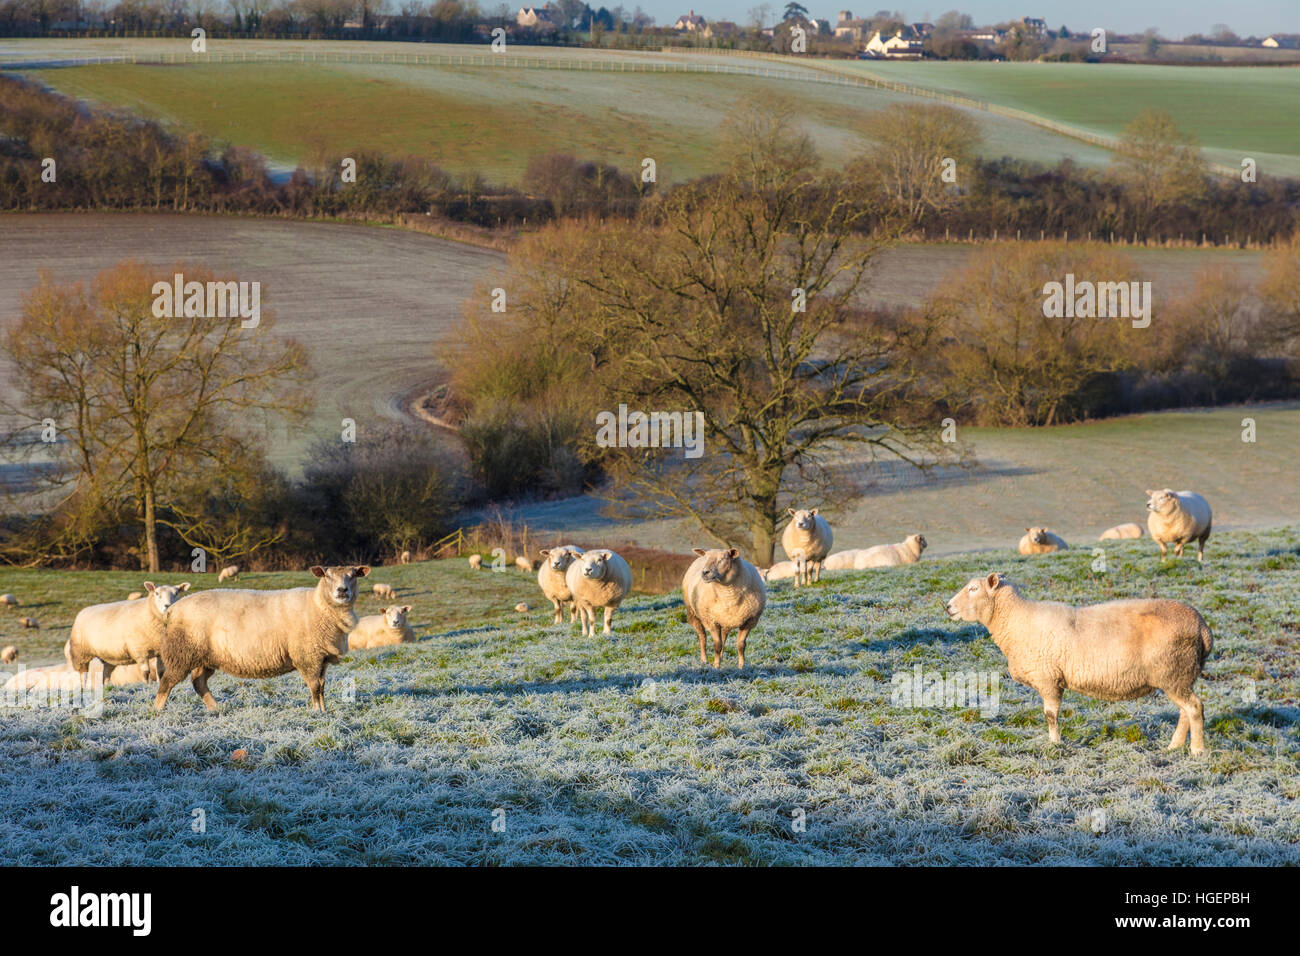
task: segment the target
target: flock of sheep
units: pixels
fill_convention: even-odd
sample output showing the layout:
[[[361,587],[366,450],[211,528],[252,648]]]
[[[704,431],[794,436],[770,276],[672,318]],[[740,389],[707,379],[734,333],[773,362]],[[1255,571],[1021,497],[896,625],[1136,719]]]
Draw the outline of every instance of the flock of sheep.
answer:
[[[84,608],[76,616],[65,650],[66,676],[80,681],[95,664],[111,670],[109,681],[158,680],[155,708],[162,710],[172,689],[187,675],[210,711],[218,708],[206,682],[218,669],[240,678],[270,678],[296,670],[307,685],[312,706],[323,712],[325,671],[350,650],[414,641],[406,616],[411,605],[387,607],[359,621],[354,611],[359,579],[371,573],[368,566],[316,567],[316,586],[281,590],[214,589],[188,595],[189,585],[144,585],[148,594]],[[1193,687],[1213,643],[1210,630],[1196,608],[1172,600],[1128,600],[1080,608],[1025,598],[1002,575],[974,579],[943,605],[951,619],[983,623],[1007,658],[1011,677],[1040,693],[1051,741],[1060,742],[1057,719],[1063,689],[1106,700],[1134,699],[1162,689],[1179,708],[1181,716],[1170,749],[1180,748],[1190,732],[1192,753],[1204,751],[1203,713]],[[913,534],[900,543],[832,554],[833,531],[817,510],[792,510],[781,541],[789,560],[760,571],[732,549],[699,549],[681,584],[687,620],[698,636],[701,663],[708,663],[706,642],[713,639],[712,667],[720,667],[727,635],[736,632],[737,665],[743,668],[746,640],[767,606],[766,582],[792,576],[796,587],[818,581],[822,570],[886,567],[917,562],[926,546],[924,535]],[[566,606],[585,636],[596,636],[596,612],[603,611],[603,634],[610,634],[613,615],[633,587],[629,563],[610,549],[590,550],[565,545],[543,550],[536,578],[560,625]],[[1165,558],[1169,544],[1180,557],[1185,544],[1197,540],[1199,561],[1211,529],[1211,510],[1202,496],[1166,489],[1148,492],[1148,530]],[[1029,528],[1019,544],[1023,555],[1065,550],[1065,541],[1045,528]],[[1106,531],[1101,539],[1141,537],[1141,527],[1126,524]],[[374,584],[376,597],[396,597],[390,585]],[[218,580],[238,579],[238,567],[223,568]],[[7,663],[17,656],[12,647],[0,653]],[[0,604],[17,605],[12,595],[2,595]],[[473,555],[470,566],[481,567],[481,556]],[[519,567],[534,568],[521,556]]]

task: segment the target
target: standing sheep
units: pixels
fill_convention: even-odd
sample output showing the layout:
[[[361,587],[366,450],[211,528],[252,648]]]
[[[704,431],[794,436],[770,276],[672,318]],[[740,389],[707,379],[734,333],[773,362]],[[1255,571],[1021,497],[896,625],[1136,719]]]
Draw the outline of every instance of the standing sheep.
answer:
[[[468,559],[468,563],[471,569],[477,570],[481,569],[483,560],[482,555],[478,554],[471,554]]]
[[[696,548],[693,552],[698,556],[688,569],[682,582],[683,596],[688,621],[697,633],[701,663],[706,663],[706,633],[713,635],[714,654],[712,664],[715,669],[720,666],[727,634],[733,630],[737,631],[736,642],[739,669],[744,667],[744,652],[747,638],[766,607],[766,590],[761,575],[755,567],[740,557],[737,550],[707,550]]]
[[[531,573],[535,569],[532,561],[526,556],[521,554],[516,557],[515,564],[517,568],[527,573]]]
[[[0,605],[11,607],[17,607],[19,603],[18,599],[12,594],[4,594],[0,596]]]
[[[1194,539],[1198,542],[1197,562],[1203,562],[1204,546],[1212,531],[1212,512],[1207,500],[1200,495],[1189,491],[1176,492],[1167,488],[1162,490],[1147,490],[1148,530],[1160,548],[1162,561],[1167,558],[1167,544],[1175,545],[1175,555],[1181,559],[1184,546]]]
[[[391,600],[396,598],[396,593],[391,585],[384,583],[375,583],[372,587],[372,593],[376,598],[387,599]]]
[[[567,603],[570,613],[570,625],[577,615],[577,610],[567,582],[566,572],[570,564],[579,556],[584,553],[582,549],[569,545],[564,545],[554,548],[540,550],[543,560],[538,571],[538,583],[545,597],[554,605],[554,624],[563,624],[563,606]]]
[[[218,578],[219,583],[228,580],[237,580],[241,570],[239,566],[235,565],[231,565],[220,570]]]
[[[3,648],[0,652],[0,663],[6,664],[15,662],[18,658],[18,651],[14,646],[10,645]]]
[[[405,564],[411,563],[412,559],[412,554],[410,550],[402,550],[400,557],[400,563]]]
[[[1127,523],[1109,528],[1101,533],[1099,540],[1132,539],[1142,538],[1144,532],[1140,525],[1133,523]]]
[[[210,711],[218,708],[206,682],[219,669],[240,678],[269,678],[297,670],[308,687],[312,707],[324,713],[324,680],[328,664],[337,663],[348,649],[347,636],[358,623],[353,607],[356,600],[358,579],[369,574],[369,566],[312,567],[309,571],[319,579],[315,587],[268,591],[240,589],[204,591],[178,603],[170,613],[162,645],[164,670],[154,707],[161,712],[174,685],[189,674],[194,687]]]
[[[1025,528],[1026,533],[1020,540],[1018,546],[1019,553],[1023,555],[1033,555],[1051,553],[1068,550],[1068,546],[1064,540],[1044,527]]]
[[[31,629],[39,629],[40,626],[37,620],[28,616],[20,617],[18,622],[21,627]]]
[[[819,580],[822,563],[829,554],[833,541],[833,534],[827,522],[819,516],[817,508],[797,511],[791,507],[787,512],[791,517],[782,534],[782,546],[788,557],[796,565],[795,586]]]
[[[852,567],[859,570],[869,568],[895,566],[916,563],[920,558],[928,543],[922,534],[917,533],[908,536],[900,543],[875,546],[857,551]]]
[[[1042,698],[1050,740],[1059,744],[1058,714],[1064,689],[1107,701],[1137,699],[1159,688],[1180,708],[1180,718],[1168,749],[1180,749],[1190,729],[1192,755],[1204,753],[1203,708],[1192,688],[1212,647],[1212,633],[1197,609],[1175,600],[1122,600],[1078,608],[1061,603],[1025,599],[1001,574],[991,573],[985,578],[974,578],[944,605],[950,618],[983,624],[1007,658],[1011,679],[1036,690]]]
[[[581,620],[583,636],[595,636],[595,609],[604,608],[604,634],[611,634],[611,621],[614,611],[631,590],[633,581],[630,567],[622,557],[612,551],[603,549],[576,556],[566,569],[566,582]]]
[[[158,586],[146,580],[145,588],[149,595],[147,600],[128,600],[90,606],[82,609],[75,617],[65,651],[66,660],[72,669],[85,674],[91,661],[96,658],[111,666],[138,664],[145,673],[149,673],[151,662],[155,671],[168,618],[172,608],[179,605],[190,587],[189,581],[176,586]]]
[[[379,614],[362,617],[347,638],[348,651],[415,642],[415,635],[407,620],[411,605],[400,606],[395,605],[381,609]]]

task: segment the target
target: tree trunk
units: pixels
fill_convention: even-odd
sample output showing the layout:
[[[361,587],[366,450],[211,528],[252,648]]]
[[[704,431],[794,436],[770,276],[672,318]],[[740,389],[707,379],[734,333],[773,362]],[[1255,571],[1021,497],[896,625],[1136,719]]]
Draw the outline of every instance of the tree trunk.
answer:
[[[773,563],[776,540],[774,524],[770,519],[756,514],[751,523],[751,529],[753,545],[753,560],[757,567],[762,568],[770,567]]]
[[[155,574],[160,570],[154,492],[153,487],[146,484],[144,502],[144,519],[146,542],[147,570]]]

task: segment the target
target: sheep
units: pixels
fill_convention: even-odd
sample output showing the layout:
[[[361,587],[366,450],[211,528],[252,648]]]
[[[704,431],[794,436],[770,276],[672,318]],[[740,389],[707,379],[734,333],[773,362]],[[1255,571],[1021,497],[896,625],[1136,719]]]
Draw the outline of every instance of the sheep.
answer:
[[[181,601],[190,587],[189,581],[176,586],[158,586],[147,580],[144,587],[150,596],[146,601],[121,601],[89,606],[79,611],[74,620],[66,649],[66,658],[71,669],[86,674],[91,660],[97,658],[111,666],[139,664],[147,673],[151,662],[157,659],[169,611]]]
[[[1128,539],[1142,538],[1144,532],[1141,526],[1135,523],[1125,523],[1107,529],[1101,533],[1099,540]]]
[[[693,550],[697,556],[684,575],[682,587],[687,620],[697,633],[701,663],[706,663],[706,632],[713,635],[713,669],[720,667],[727,634],[735,629],[738,667],[743,669],[746,639],[766,607],[766,590],[762,577],[754,566],[740,557],[736,549],[718,549],[708,550],[697,548]]]
[[[241,678],[269,678],[297,670],[308,687],[312,707],[324,713],[324,680],[328,664],[338,663],[348,649],[347,636],[358,624],[353,608],[357,595],[357,581],[371,572],[369,566],[314,566],[309,570],[318,580],[315,587],[267,591],[236,589],[204,591],[177,603],[170,611],[161,649],[165,669],[153,707],[161,712],[173,687],[188,674],[209,711],[218,707],[208,688],[207,679],[219,669]]]
[[[395,605],[380,609],[379,614],[362,617],[347,638],[348,651],[415,642],[415,633],[407,622],[407,615],[411,609],[410,605],[400,606]]]
[[[821,565],[824,571],[852,569],[857,555],[860,549],[851,549],[833,553],[827,556]]]
[[[1147,490],[1148,530],[1160,548],[1162,561],[1167,558],[1167,544],[1174,544],[1176,557],[1181,558],[1184,546],[1194,539],[1198,542],[1197,562],[1203,562],[1204,546],[1212,531],[1212,512],[1207,500],[1200,495],[1189,491],[1176,492],[1167,488],[1162,490]]]
[[[223,582],[229,579],[233,580],[237,580],[241,570],[239,566],[235,565],[231,565],[224,568],[219,572],[218,581]]]
[[[856,552],[852,567],[859,570],[869,568],[895,566],[915,563],[920,560],[921,555],[928,543],[922,534],[917,533],[907,536],[901,543],[874,546]]]
[[[372,593],[377,598],[387,599],[391,600],[396,598],[396,593],[391,585],[384,583],[375,583],[372,587]]]
[[[476,570],[481,569],[483,559],[481,554],[471,554],[468,559],[469,567]]]
[[[134,591],[129,593],[127,600],[132,601],[137,600],[144,597],[145,592],[138,591]]]
[[[604,608],[604,634],[611,634],[611,621],[614,611],[631,590],[633,581],[630,567],[622,557],[606,548],[598,551],[589,551],[577,556],[566,569],[566,582],[581,620],[583,636],[595,636],[595,609]]]
[[[410,550],[402,550],[400,557],[400,563],[405,564],[411,563],[412,559],[412,554]]]
[[[19,606],[19,601],[13,594],[4,594],[0,596],[0,605],[12,607]]]
[[[829,553],[833,542],[833,534],[827,522],[819,516],[818,509],[800,510],[789,508],[788,513],[791,517],[782,534],[782,546],[787,555],[796,565],[795,587],[819,580],[822,563]]]
[[[516,567],[525,572],[530,573],[535,570],[533,562],[526,555],[518,555],[515,560]]]
[[[514,610],[518,613],[527,613],[530,609],[529,605],[525,602],[520,602],[515,605]]]
[[[1193,689],[1213,643],[1211,630],[1196,609],[1179,601],[1150,599],[1122,600],[1077,608],[1059,602],[1035,601],[1022,597],[1016,587],[996,572],[984,578],[974,578],[944,605],[950,619],[982,623],[1007,658],[1010,678],[1037,691],[1042,699],[1051,742],[1059,743],[1058,715],[1063,689],[1108,701],[1136,699],[1161,689],[1180,709],[1180,718],[1168,749],[1180,749],[1190,729],[1192,755],[1204,753],[1203,708]]]
[[[2,689],[7,694],[26,692],[48,693],[53,691],[72,692],[81,691],[87,684],[87,678],[66,664],[21,669],[7,680]],[[102,685],[105,666],[102,661],[94,660],[90,666],[90,681],[95,685]]]
[[[797,571],[796,564],[792,561],[776,562],[770,567],[759,572],[764,581],[775,581],[794,577]]]
[[[21,627],[29,629],[39,629],[40,626],[37,620],[28,616],[20,617],[18,622]]]
[[[563,545],[549,549],[542,549],[539,553],[543,558],[538,573],[538,583],[545,597],[554,605],[554,624],[563,624],[563,606],[567,603],[570,613],[570,625],[577,616],[577,609],[567,582],[566,573],[568,567],[576,557],[584,553],[582,549],[569,545]]]
[[[18,651],[14,646],[10,645],[3,648],[0,652],[0,663],[6,664],[15,662],[18,658]]]
[[[1025,528],[1026,533],[1020,540],[1018,546],[1019,553],[1023,555],[1033,555],[1051,553],[1059,551],[1068,550],[1068,546],[1064,540],[1044,527]]]

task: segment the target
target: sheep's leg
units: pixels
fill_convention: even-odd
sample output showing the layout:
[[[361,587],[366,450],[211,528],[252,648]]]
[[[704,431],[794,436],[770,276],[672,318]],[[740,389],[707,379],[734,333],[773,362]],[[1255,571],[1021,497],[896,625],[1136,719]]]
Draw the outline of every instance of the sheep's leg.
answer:
[[[310,696],[310,706],[320,712],[325,714],[325,707],[323,691],[326,663],[322,661],[313,668],[309,665],[304,665],[298,668],[299,672],[307,686]]]
[[[744,652],[749,629],[741,627],[737,632],[737,639],[736,639],[738,658],[738,668],[743,670],[744,664]]]
[[[725,630],[721,624],[714,625],[714,657],[712,666],[716,669],[720,667],[723,654],[725,638]]]
[[[1158,542],[1160,548],[1161,554],[1161,559],[1163,563],[1167,558],[1167,546],[1165,542]]]
[[[578,612],[576,603],[570,601],[568,605],[569,615],[569,621],[570,625],[576,620]]]
[[[699,618],[691,617],[690,622],[697,634],[699,645],[700,663],[707,663],[706,646],[706,632]]]
[[[163,710],[171,691],[175,686],[186,675],[186,669],[178,667],[166,667],[159,681],[159,688],[155,700],[154,707],[158,712]]]
[[[1187,711],[1181,704],[1179,708],[1180,715],[1170,743],[1167,749],[1172,750],[1177,750],[1182,747],[1186,739],[1189,727],[1189,719]]]
[[[1039,691],[1043,701],[1043,707],[1048,725],[1049,740],[1054,743],[1062,743],[1058,725],[1058,717],[1061,701],[1061,692],[1055,688]]]
[[[554,608],[554,619],[553,623],[558,625],[563,623],[563,614],[561,601],[559,599],[551,598]]]
[[[603,634],[608,635],[612,634],[611,625],[612,616],[614,612],[614,608],[608,606],[604,608],[604,619]],[[593,633],[594,631],[594,617],[593,619]]]
[[[1197,558],[1198,562],[1203,563],[1204,548],[1209,536],[1209,530],[1207,529],[1206,533],[1198,539],[1198,553]]]
[[[813,582],[819,582],[820,578],[821,562],[812,562],[813,574]]]
[[[1193,756],[1205,753],[1203,713],[1202,703],[1194,693],[1188,692],[1185,698],[1179,698],[1170,696],[1179,707],[1182,713],[1179,724],[1180,731],[1186,721],[1190,734],[1190,751]],[[1174,735],[1178,746],[1181,746],[1182,740],[1178,730]],[[1175,745],[1171,743],[1171,749],[1175,749]]]
[[[207,680],[215,672],[215,668],[204,667],[195,669],[192,674],[192,683],[196,691],[202,699],[207,709],[214,712],[220,709],[208,687]]]
[[[1175,546],[1175,556],[1180,559],[1183,557],[1184,542],[1178,542]]]

